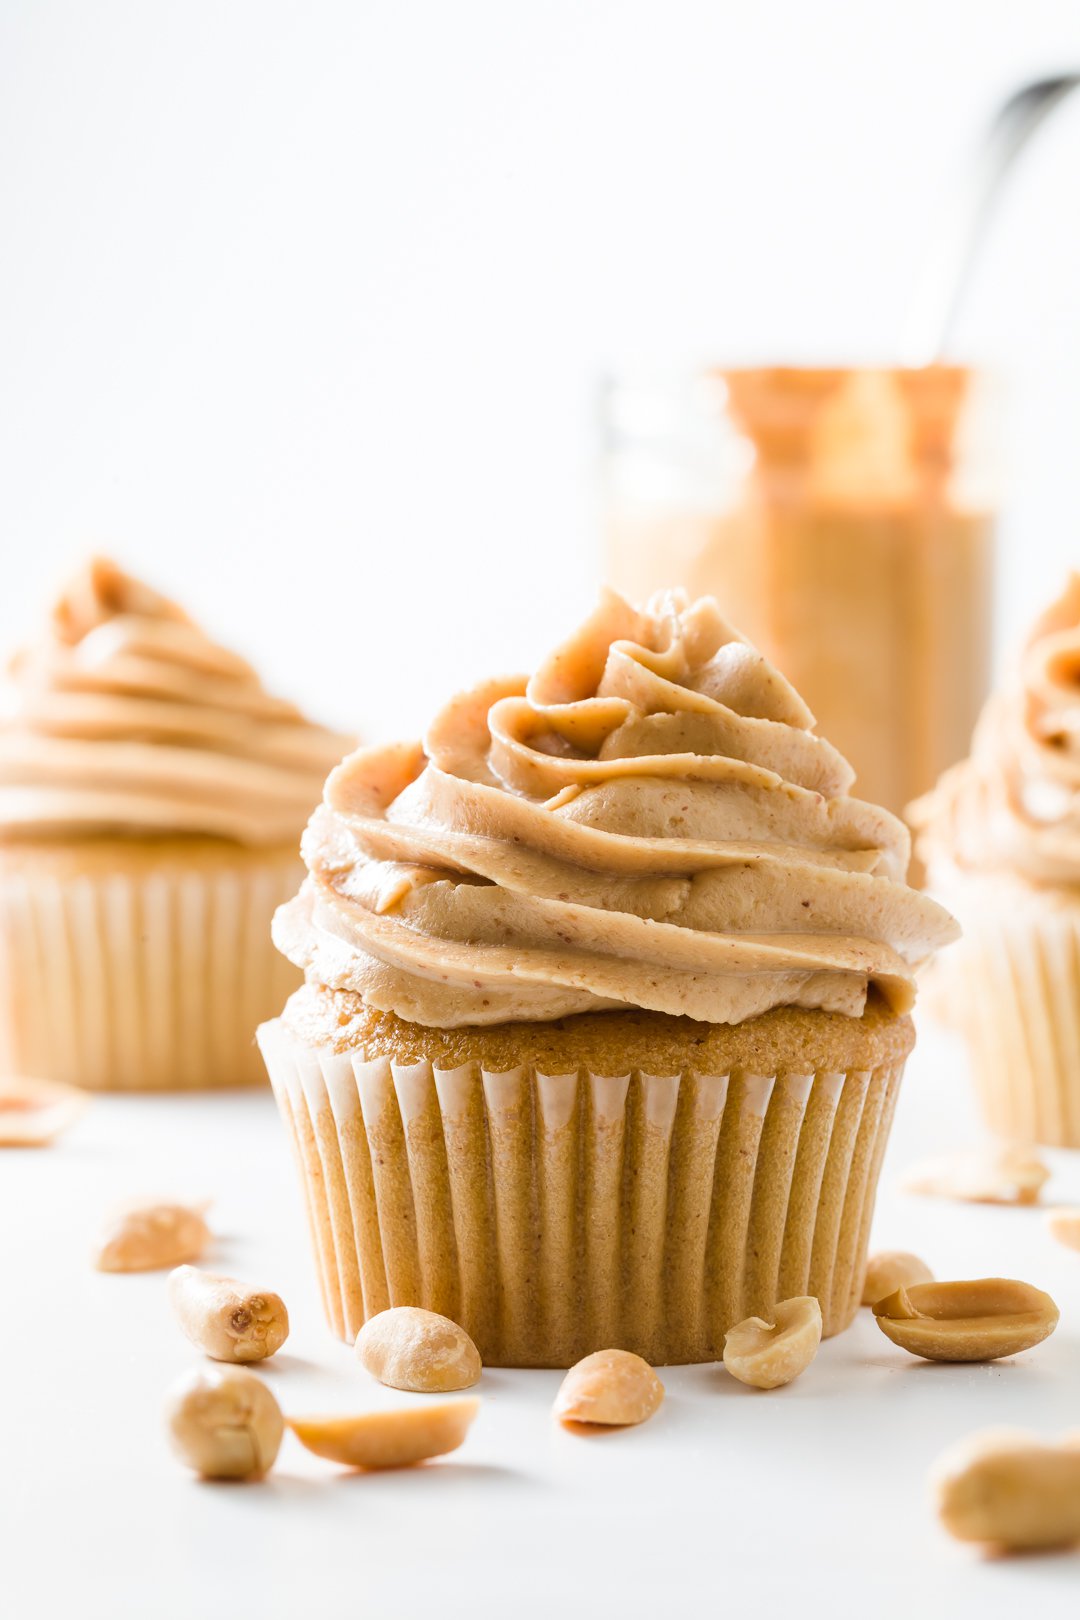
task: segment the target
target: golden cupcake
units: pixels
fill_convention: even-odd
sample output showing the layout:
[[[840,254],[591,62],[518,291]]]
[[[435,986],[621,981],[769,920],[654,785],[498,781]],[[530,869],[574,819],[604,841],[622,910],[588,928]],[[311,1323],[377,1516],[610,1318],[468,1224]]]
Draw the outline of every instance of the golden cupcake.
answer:
[[[642,612],[608,593],[594,616],[529,679],[494,680],[452,700],[422,742],[358,751],[333,772],[302,844],[309,878],[275,920],[275,939],[307,981],[259,1038],[300,1165],[327,1312],[336,1333],[350,1340],[367,1317],[393,1304],[421,1305],[462,1323],[489,1364],[565,1366],[613,1344],[660,1363],[717,1359],[727,1327],[790,1296],[816,1294],[828,1334],[845,1327],[857,1308],[878,1171],[912,1033],[915,967],[955,931],[947,912],[905,884],[910,838],[895,817],[849,796],[853,775],[786,680],[724,622],[713,600],[663,596]]]
[[[1036,623],[1004,688],[991,696],[976,727],[970,757],[944,775],[935,791],[910,810],[930,884],[960,916],[965,938],[935,966],[936,1006],[967,1037],[975,1086],[989,1125],[1007,1137],[1080,1148],[1080,576],[1072,575],[1061,598]]]
[[[14,657],[0,730],[0,1068],[100,1088],[142,1090],[233,1085],[265,1079],[252,1036],[299,980],[266,940],[272,913],[302,877],[298,839],[327,771],[352,742],[307,721],[293,705],[266,694],[252,668],[206,636],[179,607],[100,558],[89,563],[58,599],[40,637]]]

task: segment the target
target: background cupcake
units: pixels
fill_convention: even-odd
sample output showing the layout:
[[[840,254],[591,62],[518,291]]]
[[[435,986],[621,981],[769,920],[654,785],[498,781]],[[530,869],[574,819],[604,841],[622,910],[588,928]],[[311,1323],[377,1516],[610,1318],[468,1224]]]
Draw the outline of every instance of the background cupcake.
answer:
[[[973,1078],[989,1125],[1003,1135],[1080,1148],[1080,576],[1072,575],[1061,598],[1036,623],[1005,688],[991,697],[978,723],[968,759],[945,774],[935,791],[911,807],[931,885],[960,916],[965,936],[935,967],[936,1006],[965,1034],[971,1050]]]
[[[947,913],[905,885],[909,835],[893,816],[848,796],[853,775],[784,678],[724,623],[713,601],[666,597],[642,614],[609,593],[594,616],[529,679],[492,681],[451,701],[420,745],[361,750],[335,770],[302,845],[310,877],[276,919],[275,938],[308,981],[259,1039],[299,1155],[328,1313],[345,1338],[386,1304],[422,1304],[462,1321],[490,1364],[566,1365],[596,1347],[617,1344],[659,1362],[715,1359],[729,1325],[790,1295],[816,1293],[828,1333],[845,1326],[856,1308],[878,1170],[912,1032],[913,968],[954,931]]]
[[[228,1086],[262,1078],[252,1031],[297,980],[265,940],[271,914],[298,879],[298,836],[327,770],[351,742],[309,722],[290,704],[267,694],[245,661],[211,641],[179,608],[104,559],[92,561],[60,596],[40,637],[15,656],[0,735],[0,1065],[101,1089]]]

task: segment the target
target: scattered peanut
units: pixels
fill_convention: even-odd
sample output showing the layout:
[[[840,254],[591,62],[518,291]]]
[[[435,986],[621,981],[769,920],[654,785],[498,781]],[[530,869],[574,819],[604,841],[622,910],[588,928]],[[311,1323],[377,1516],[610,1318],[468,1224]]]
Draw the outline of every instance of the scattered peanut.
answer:
[[[482,1363],[474,1342],[460,1326],[443,1316],[417,1307],[399,1306],[378,1313],[363,1324],[354,1344],[360,1364],[383,1384],[396,1389],[428,1393],[446,1393],[474,1386],[481,1376]]]
[[[184,1375],[170,1390],[165,1411],[172,1448],[180,1460],[205,1478],[258,1479],[268,1472],[276,1458],[284,1431],[284,1420],[275,1397],[265,1383],[242,1367],[200,1367]]]
[[[1007,1550],[1057,1549],[1080,1541],[1080,1451],[1066,1441],[1055,1446],[1021,1430],[992,1430],[974,1435],[947,1451],[935,1465],[930,1477],[937,1510],[945,1529],[958,1539]]]
[[[911,1253],[904,1251],[882,1251],[870,1257],[867,1262],[862,1297],[862,1305],[872,1305],[901,1287],[934,1280],[933,1273],[923,1260]]]
[[[569,1370],[559,1389],[554,1406],[554,1414],[560,1421],[607,1426],[629,1426],[639,1424],[654,1415],[664,1400],[664,1387],[649,1364],[638,1355],[624,1350],[610,1349],[591,1353]]]
[[[1050,1176],[1049,1168],[1034,1150],[1017,1144],[1007,1143],[957,1153],[922,1162],[906,1175],[901,1185],[905,1191],[971,1202],[1028,1205],[1038,1201],[1041,1189]]]
[[[171,1268],[198,1259],[212,1238],[201,1208],[172,1203],[148,1201],[129,1205],[114,1214],[103,1229],[94,1252],[94,1262],[98,1270],[112,1272],[130,1272]]]
[[[1053,1332],[1059,1319],[1058,1308],[1049,1295],[1028,1284],[1010,1279],[991,1278],[966,1281],[923,1283],[900,1289],[874,1304],[873,1311],[881,1330],[895,1343],[915,1355],[938,1361],[986,1361],[1017,1354],[1037,1345]]]
[[[88,1105],[87,1094],[61,1082],[22,1076],[0,1077],[0,1147],[36,1147],[48,1144],[79,1117]]]
[[[1059,1208],[1050,1211],[1047,1217],[1047,1226],[1052,1236],[1060,1243],[1069,1248],[1080,1250],[1080,1208]]]
[[[169,1297],[181,1326],[188,1338],[209,1356],[223,1362],[246,1363],[266,1359],[282,1347],[289,1333],[288,1313],[280,1295],[267,1291],[253,1291],[234,1279],[202,1272],[190,1265],[182,1265],[169,1278]]]
[[[476,1397],[433,1405],[342,1416],[319,1416],[287,1419],[289,1426],[308,1450],[320,1456],[356,1469],[376,1470],[411,1466],[457,1449],[462,1444],[481,1404]]]
[[[822,1317],[818,1300],[811,1296],[800,1296],[776,1305],[772,1313],[774,1320],[771,1324],[758,1317],[752,1317],[730,1329],[725,1336],[723,1359],[726,1370],[741,1382],[762,1389],[773,1389],[789,1383],[802,1373],[815,1357],[822,1335]]]

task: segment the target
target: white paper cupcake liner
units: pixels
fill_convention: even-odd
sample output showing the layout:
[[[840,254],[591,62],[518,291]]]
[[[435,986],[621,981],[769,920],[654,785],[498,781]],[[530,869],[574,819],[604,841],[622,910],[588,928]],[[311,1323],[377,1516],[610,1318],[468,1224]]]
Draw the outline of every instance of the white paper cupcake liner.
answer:
[[[268,932],[275,907],[294,893],[301,870],[296,855],[270,852],[262,862],[243,850],[233,865],[226,858],[187,871],[179,859],[164,861],[159,870],[66,872],[29,859],[25,871],[9,869],[0,874],[0,1062],[6,1070],[67,1081],[92,1089],[149,1090],[235,1086],[262,1082],[266,1075],[253,1040],[256,1027],[296,986],[299,975],[273,948]]]
[[[934,1008],[966,1037],[976,1093],[988,1126],[1004,1138],[1080,1149],[1080,906],[1060,902],[1056,897],[1045,905],[994,903],[987,897],[950,895],[965,930],[963,939],[935,964]]]
[[[299,1165],[327,1316],[335,1333],[350,1342],[366,1318],[390,1305],[409,1304],[444,1313],[468,1329],[488,1365],[564,1367],[597,1348],[626,1347],[656,1364],[717,1360],[727,1327],[795,1295],[817,1295],[828,1335],[848,1325],[858,1307],[877,1180],[904,1065],[844,1073],[706,1076],[542,1074],[528,1067],[494,1075],[473,1064],[450,1070],[358,1058],[300,1042],[279,1019],[260,1028],[259,1040]]]

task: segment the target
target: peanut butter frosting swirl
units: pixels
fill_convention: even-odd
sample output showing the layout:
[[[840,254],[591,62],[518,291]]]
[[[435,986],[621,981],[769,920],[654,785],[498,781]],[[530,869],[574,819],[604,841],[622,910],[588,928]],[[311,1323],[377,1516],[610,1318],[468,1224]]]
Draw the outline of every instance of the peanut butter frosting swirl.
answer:
[[[178,606],[102,558],[86,565],[56,601],[42,636],[13,658],[0,731],[0,837],[76,834],[207,835],[254,846],[281,844],[298,838],[328,771],[355,742],[309,722],[293,705],[266,693],[253,669],[243,659],[212,641]]]
[[[970,757],[944,774],[937,787],[912,807],[910,816],[919,833],[920,853],[936,874],[948,865],[970,872],[1007,875],[1037,886],[1070,886],[1080,883],[1080,575],[1072,574],[1061,596],[1036,623],[1006,684],[988,700],[975,729]]]
[[[713,600],[666,595],[639,612],[609,592],[594,615],[529,678],[493,680],[451,700],[420,743],[361,749],[334,770],[302,844],[310,875],[297,898],[277,912],[274,939],[314,984],[360,994],[369,1007],[435,1028],[552,1019],[585,1011],[634,1007],[719,1023],[737,1023],[777,1005],[824,1008],[859,1017],[873,983],[898,1012],[912,1005],[915,966],[956,931],[949,914],[904,883],[910,850],[907,829],[889,813],[848,796],[854,773],[836,750],[813,733],[813,718],[793,689],[761,655],[726,624]]]

